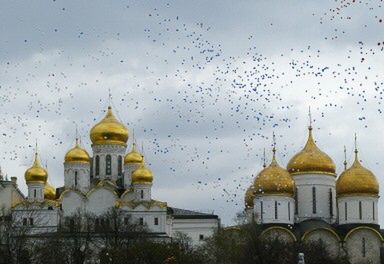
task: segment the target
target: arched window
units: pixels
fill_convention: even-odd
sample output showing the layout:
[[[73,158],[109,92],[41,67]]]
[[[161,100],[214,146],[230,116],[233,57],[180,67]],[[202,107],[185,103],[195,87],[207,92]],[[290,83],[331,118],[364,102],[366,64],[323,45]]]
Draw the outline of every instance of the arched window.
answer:
[[[37,194],[37,192],[35,188],[34,190],[34,198],[36,198]]]
[[[347,202],[345,202],[345,220],[347,220]]]
[[[118,172],[119,176],[122,175],[122,156],[118,156]]]
[[[76,169],[75,173],[74,182],[76,188],[78,184],[78,172]]]
[[[95,166],[95,175],[98,176],[100,172],[100,158],[97,154],[95,162],[96,163]]]
[[[373,216],[373,220],[375,220],[375,202],[372,202],[372,206]]]
[[[262,222],[263,219],[263,201],[260,201],[260,207],[261,215],[260,216]]]
[[[144,197],[144,191],[142,190],[141,189],[140,194],[141,199],[145,198]]]
[[[279,202],[275,201],[275,219],[278,219],[278,203]]]
[[[316,214],[316,187],[313,186],[312,189],[312,196],[313,210],[313,214]]]
[[[329,190],[329,201],[330,215],[331,219],[333,216],[333,195],[331,187]]]
[[[362,256],[365,257],[366,257],[366,241],[364,237],[362,239]]]
[[[295,191],[295,213],[297,216],[298,212],[298,190],[296,186]]]
[[[362,203],[363,202],[359,201],[359,218],[361,221],[362,217]]]
[[[106,155],[106,175],[111,175],[111,155]]]
[[[290,221],[290,212],[291,214],[290,202],[288,202],[288,218]]]

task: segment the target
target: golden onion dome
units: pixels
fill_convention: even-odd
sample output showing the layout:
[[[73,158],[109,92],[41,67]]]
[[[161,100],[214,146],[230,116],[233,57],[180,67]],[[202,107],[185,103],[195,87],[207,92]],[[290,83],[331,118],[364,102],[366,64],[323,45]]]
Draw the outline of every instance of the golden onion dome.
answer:
[[[56,198],[56,189],[50,184],[48,183],[50,182],[46,182],[44,189],[44,199],[53,200],[57,199]]]
[[[138,163],[142,163],[143,159],[143,158],[142,154],[138,152],[136,148],[136,144],[134,143],[133,143],[131,151],[125,156],[124,160],[124,164]]]
[[[254,206],[254,200],[255,194],[255,190],[253,185],[251,185],[251,187],[250,185],[246,191],[245,196],[244,202],[245,200],[245,207],[248,208],[253,208]]]
[[[275,150],[273,150],[273,156],[271,164],[267,167],[262,170],[256,177],[254,184],[254,192],[257,196],[258,194],[265,195],[276,195],[293,196],[295,191],[295,185],[293,180],[290,174],[284,168],[280,167],[276,160],[275,155]]]
[[[106,116],[90,130],[90,138],[93,144],[97,145],[112,144],[117,144],[125,146],[128,139],[128,129],[119,121],[117,119],[114,115],[110,106],[109,107]]]
[[[85,149],[81,148],[79,143],[78,140],[79,139],[76,139],[76,143],[74,147],[67,152],[64,159],[64,163],[90,163],[90,157],[88,153]]]
[[[298,153],[291,158],[287,166],[287,171],[293,175],[310,173],[331,175],[336,176],[335,172],[336,166],[332,159],[325,153],[318,148],[313,138],[311,125],[308,129],[309,130],[307,142],[303,149]]]
[[[144,158],[144,156],[140,166],[140,167],[132,172],[132,183],[135,184],[152,184],[153,180],[153,175],[151,171],[145,166]]]
[[[45,184],[47,182],[48,174],[46,170],[41,166],[40,160],[38,156],[38,154],[36,151],[34,161],[32,166],[25,171],[25,179],[27,184],[32,183],[41,183]]]
[[[345,170],[339,177],[336,182],[336,191],[338,196],[359,195],[379,196],[379,185],[377,180],[374,174],[369,170],[362,166],[358,159],[357,150],[355,150],[355,158],[354,162],[351,167]]]

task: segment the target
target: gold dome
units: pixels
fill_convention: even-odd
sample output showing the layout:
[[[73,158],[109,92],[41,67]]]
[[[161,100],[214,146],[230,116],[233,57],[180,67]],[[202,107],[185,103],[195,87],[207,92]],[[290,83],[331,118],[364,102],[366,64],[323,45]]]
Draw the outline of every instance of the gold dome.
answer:
[[[46,170],[42,167],[38,156],[38,154],[36,151],[33,165],[28,169],[25,172],[25,179],[27,184],[32,183],[41,183],[45,184],[47,182],[48,174]]]
[[[293,175],[302,174],[312,173],[319,174],[324,174],[336,176],[335,171],[336,166],[332,159],[325,153],[318,148],[314,141],[312,133],[312,128],[311,126],[307,129],[309,130],[307,142],[303,149],[298,153],[291,158],[287,166],[287,171]]]
[[[112,109],[109,105],[106,116],[90,130],[90,138],[93,144],[97,145],[112,144],[117,144],[125,146],[128,139],[128,130],[122,123],[117,120],[112,111]]]
[[[50,184],[48,183],[50,182],[46,182],[44,189],[44,199],[53,200],[57,199],[56,198],[56,189]]]
[[[152,184],[153,180],[153,175],[151,171],[145,166],[144,157],[141,164],[141,165],[139,168],[132,172],[132,183],[135,184]]]
[[[89,163],[90,161],[90,157],[88,153],[85,149],[81,148],[79,144],[78,139],[76,139],[76,142],[75,147],[74,147],[67,152],[64,159],[64,163]]]
[[[248,208],[253,208],[254,206],[254,199],[255,195],[254,191],[254,187],[252,184],[251,187],[250,185],[246,191],[245,196],[245,207]]]
[[[354,162],[351,167],[347,169],[341,174],[337,180],[336,185],[336,191],[338,196],[351,195],[364,195],[379,196],[379,185],[377,180],[374,174],[369,170],[363,167],[359,161],[357,153],[359,153],[355,149],[355,158]]]
[[[270,165],[262,170],[256,177],[254,184],[254,190],[255,194],[268,195],[278,195],[293,196],[295,191],[295,185],[293,180],[291,176],[288,171],[279,166],[275,158],[275,151],[274,149],[272,161]]]
[[[136,144],[134,143],[133,142],[132,149],[125,157],[124,160],[124,164],[135,163],[142,163],[143,159],[143,158],[142,154],[138,152],[136,148]]]

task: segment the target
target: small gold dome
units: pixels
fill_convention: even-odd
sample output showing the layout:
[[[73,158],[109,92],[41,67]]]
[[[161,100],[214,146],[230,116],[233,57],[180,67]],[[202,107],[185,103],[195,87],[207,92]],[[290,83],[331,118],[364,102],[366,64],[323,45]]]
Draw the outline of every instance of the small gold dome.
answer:
[[[336,191],[338,196],[351,195],[362,195],[379,196],[379,185],[377,180],[374,174],[369,170],[363,167],[359,161],[357,153],[357,150],[355,150],[355,158],[354,162],[351,167],[347,169],[341,174],[337,180],[336,185]]]
[[[312,173],[319,174],[324,174],[336,176],[335,171],[336,166],[332,159],[325,153],[318,148],[314,141],[312,134],[312,127],[309,127],[308,139],[306,144],[302,150],[291,158],[287,166],[287,171],[293,175],[302,174]]]
[[[153,180],[153,175],[151,171],[145,166],[144,157],[139,168],[132,172],[132,183],[135,184],[152,184]]]
[[[97,145],[114,144],[124,145],[125,146],[128,139],[128,130],[122,123],[117,120],[112,111],[112,109],[109,105],[106,116],[90,130],[90,138],[93,144]]]
[[[75,147],[74,147],[67,152],[64,159],[64,163],[89,163],[90,161],[90,157],[88,153],[85,149],[81,148],[78,142],[78,139],[76,139],[76,143]]]
[[[245,196],[245,207],[248,208],[253,208],[254,206],[254,204],[255,190],[253,185],[251,185],[251,187],[250,185],[246,191]]]
[[[27,184],[32,183],[41,183],[45,184],[47,180],[48,176],[48,174],[46,170],[42,167],[38,156],[38,154],[36,151],[33,165],[28,169],[26,171],[24,176]]]
[[[135,163],[142,163],[143,159],[143,158],[142,154],[138,152],[136,148],[136,144],[134,143],[133,142],[132,149],[125,157],[124,160],[124,164]]]
[[[44,189],[44,199],[53,200],[57,199],[56,198],[56,189],[48,182],[46,182]]]
[[[255,194],[268,195],[278,195],[293,196],[295,191],[295,185],[293,180],[291,176],[288,171],[279,166],[275,158],[275,151],[274,149],[273,158],[271,164],[267,167],[262,170],[256,177],[254,184],[254,190]]]

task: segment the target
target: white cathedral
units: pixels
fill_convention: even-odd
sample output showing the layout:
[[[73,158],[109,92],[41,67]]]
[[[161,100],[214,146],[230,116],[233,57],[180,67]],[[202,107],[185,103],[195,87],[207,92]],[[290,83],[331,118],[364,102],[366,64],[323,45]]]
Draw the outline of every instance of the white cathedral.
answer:
[[[353,163],[348,169],[346,161],[344,161],[344,170],[338,177],[335,168],[335,164],[329,156],[318,148],[313,138],[312,126],[309,126],[307,141],[303,149],[291,158],[286,169],[281,167],[278,163],[275,156],[276,150],[273,146],[273,155],[271,163],[263,168],[257,175],[245,194],[245,211],[249,221],[258,223],[262,228],[261,236],[268,239],[273,239],[277,237],[287,242],[308,242],[323,241],[330,253],[334,256],[343,256],[348,258],[351,263],[382,263],[380,254],[383,244],[383,234],[378,223],[378,211],[379,185],[375,175],[361,164],[358,155],[358,151],[355,142],[355,158]]]
[[[170,207],[164,202],[153,199],[151,192],[154,179],[153,174],[144,161],[144,157],[137,149],[133,141],[131,149],[127,154],[128,130],[114,115],[111,107],[108,107],[105,117],[91,129],[90,134],[92,145],[92,156],[81,146],[77,138],[75,146],[66,153],[64,160],[64,186],[56,189],[50,184],[47,170],[42,166],[37,149],[32,166],[26,170],[24,175],[28,190],[27,197],[20,191],[17,184],[17,177],[13,177],[9,180],[0,173],[0,217],[7,214],[12,215],[12,220],[31,228],[31,233],[52,233],[57,232],[64,219],[79,212],[100,216],[112,208],[117,208],[123,215],[141,225],[147,226],[151,233],[159,237],[174,237],[179,231],[191,237],[194,244],[198,244],[213,233],[220,223],[217,215],[186,210]],[[97,217],[95,221],[104,221]]]

